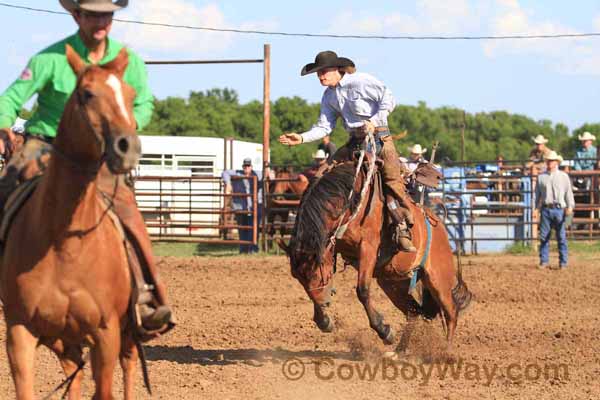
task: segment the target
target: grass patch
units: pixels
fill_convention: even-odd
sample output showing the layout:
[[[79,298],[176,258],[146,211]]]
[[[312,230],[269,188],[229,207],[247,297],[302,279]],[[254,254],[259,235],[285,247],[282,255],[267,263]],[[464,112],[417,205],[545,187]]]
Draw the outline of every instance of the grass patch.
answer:
[[[534,250],[532,246],[526,243],[522,242],[517,242],[507,246],[504,251],[504,253],[514,255],[529,255],[534,254]]]
[[[580,255],[585,259],[599,257],[600,255],[600,241],[586,241],[579,240],[575,241],[569,241],[568,244],[569,253]],[[519,242],[508,246],[505,248],[504,253],[514,255],[531,255],[538,254],[534,247],[523,242]],[[550,251],[558,251],[556,240],[552,239],[550,246]]]
[[[153,249],[154,255],[159,256],[189,257],[196,256],[203,256],[224,257],[238,255],[239,253],[239,249],[238,245],[217,244],[178,242],[153,242]]]

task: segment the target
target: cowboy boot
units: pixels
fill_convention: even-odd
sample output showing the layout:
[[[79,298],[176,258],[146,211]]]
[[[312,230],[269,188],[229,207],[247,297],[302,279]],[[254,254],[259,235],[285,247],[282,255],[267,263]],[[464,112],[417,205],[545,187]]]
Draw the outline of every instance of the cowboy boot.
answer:
[[[142,215],[137,208],[133,191],[127,187],[122,176],[116,178],[103,166],[101,172],[101,176],[98,182],[100,189],[112,199],[114,211],[124,227],[128,238],[138,256],[139,266],[131,265],[137,292],[137,303],[143,328],[149,331],[166,330],[171,329],[176,324],[171,308],[167,305],[166,294],[166,289],[159,277],[152,252],[151,244]],[[119,180],[115,187],[115,179]]]
[[[395,198],[390,195],[386,195],[386,204],[392,220],[392,241],[396,244],[398,251],[412,252],[416,252],[417,250],[413,244],[411,234],[409,229],[412,224],[412,217],[407,209],[401,208]]]
[[[137,303],[139,307],[140,316],[144,329],[151,331],[161,330],[167,327],[174,325],[174,320],[171,309],[166,303],[166,291],[162,282],[159,278],[153,256],[151,253],[151,244],[145,229],[145,225],[133,224],[132,221],[124,218],[117,211],[117,214],[122,221],[130,241],[133,243],[140,262],[142,281],[137,285],[138,295]],[[120,207],[115,207],[116,211]],[[140,227],[144,227],[143,232]],[[153,282],[149,285],[147,282]]]

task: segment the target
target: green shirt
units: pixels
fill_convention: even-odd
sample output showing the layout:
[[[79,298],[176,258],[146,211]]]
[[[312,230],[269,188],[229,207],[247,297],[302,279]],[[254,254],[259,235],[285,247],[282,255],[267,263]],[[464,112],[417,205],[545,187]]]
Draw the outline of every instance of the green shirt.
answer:
[[[83,60],[89,63],[89,51],[77,33],[39,52],[29,62],[27,67],[20,76],[0,97],[0,128],[7,128],[12,126],[22,107],[34,94],[38,93],[37,106],[34,113],[25,126],[26,131],[33,134],[55,137],[60,120],[65,106],[76,86],[76,76],[68,63],[65,53],[65,44],[70,44]],[[128,48],[129,62],[124,75],[124,81],[135,89],[136,95],[134,102],[134,114],[139,131],[150,122],[154,106],[153,98],[147,83],[147,72],[144,63],[140,57]],[[98,64],[103,65],[115,59],[123,45],[111,39],[107,39],[107,45],[104,58]]]

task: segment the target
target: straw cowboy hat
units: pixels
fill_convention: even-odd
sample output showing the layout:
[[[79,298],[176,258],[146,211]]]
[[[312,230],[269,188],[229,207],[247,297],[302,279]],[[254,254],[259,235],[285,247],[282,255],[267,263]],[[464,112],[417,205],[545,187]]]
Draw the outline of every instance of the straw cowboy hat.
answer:
[[[555,151],[550,151],[544,158],[545,161],[557,161],[560,163],[562,163],[563,159],[564,158]]]
[[[312,155],[313,159],[323,159],[327,158],[324,150],[322,149],[318,149],[317,152]]]
[[[410,147],[408,147],[408,150],[413,154],[423,154],[427,152],[427,150],[426,148],[422,148],[420,144],[415,144],[414,146]]]
[[[596,137],[589,132],[587,132],[587,131],[582,134],[584,135],[579,135],[578,138],[581,141],[593,140],[592,141],[596,140]]]
[[[348,58],[340,57],[333,51],[324,51],[317,54],[315,58],[315,62],[313,63],[306,64],[303,68],[301,72],[301,77],[321,70],[326,68],[337,67],[355,67],[354,62]]]
[[[69,12],[73,12],[77,10],[84,10],[94,12],[113,12],[123,8],[127,7],[129,0],[118,0],[114,1],[110,0],[59,0],[60,4]]]
[[[548,139],[547,139],[542,135],[538,135],[534,138],[531,139],[537,144],[543,144],[548,143]]]

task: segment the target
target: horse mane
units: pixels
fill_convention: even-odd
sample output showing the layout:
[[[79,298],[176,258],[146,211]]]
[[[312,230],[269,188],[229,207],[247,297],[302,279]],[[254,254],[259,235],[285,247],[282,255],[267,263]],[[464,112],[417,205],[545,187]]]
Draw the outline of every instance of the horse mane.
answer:
[[[294,226],[290,247],[293,254],[304,254],[314,256],[318,264],[322,263],[322,258],[330,232],[327,228],[326,221],[337,219],[358,201],[357,196],[350,200],[349,195],[354,186],[355,172],[354,162],[347,162],[332,168],[329,172],[318,178],[311,184],[303,195]]]

